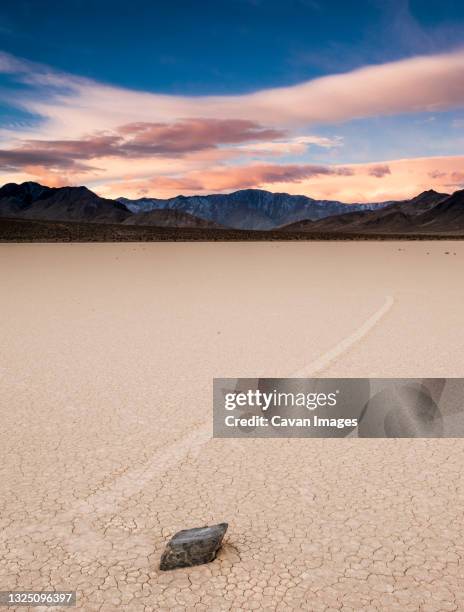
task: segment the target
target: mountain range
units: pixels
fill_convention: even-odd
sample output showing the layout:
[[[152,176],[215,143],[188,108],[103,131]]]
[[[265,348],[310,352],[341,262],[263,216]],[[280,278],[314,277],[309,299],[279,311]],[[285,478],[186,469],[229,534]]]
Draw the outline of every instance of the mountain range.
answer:
[[[235,229],[258,230],[268,230],[302,220],[316,220],[345,213],[349,206],[349,212],[362,212],[374,210],[384,207],[390,202],[367,204],[345,204],[339,201],[317,200],[301,195],[292,195],[285,193],[274,193],[258,189],[246,189],[227,194],[215,194],[203,196],[179,196],[168,199],[144,198],[133,200],[125,198],[118,198],[118,202],[122,203],[135,214],[148,211],[160,209],[179,210],[210,221],[222,226]]]
[[[123,227],[132,226],[196,230],[260,230],[308,234],[349,234],[353,235],[376,234],[464,234],[464,189],[451,195],[428,190],[409,200],[381,202],[366,204],[346,204],[337,201],[317,200],[308,197],[253,189],[243,190],[228,194],[215,194],[204,196],[179,196],[168,199],[143,198],[136,200],[121,198],[114,200],[100,197],[85,187],[48,187],[32,182],[19,184],[10,183],[0,188],[0,217],[11,219],[23,219],[52,222],[71,222],[111,224]]]
[[[460,222],[450,224],[449,219],[445,220],[442,216],[440,207],[442,203],[451,200],[454,196],[432,190],[428,190],[409,200],[395,202],[367,214],[362,212],[347,213],[315,222],[305,221],[290,224],[282,228],[286,231],[301,232],[333,232],[356,233],[424,233],[427,229],[432,218],[439,222],[441,231],[464,231],[464,191],[459,191],[455,193],[453,208],[456,208],[457,215],[455,219],[460,218]]]

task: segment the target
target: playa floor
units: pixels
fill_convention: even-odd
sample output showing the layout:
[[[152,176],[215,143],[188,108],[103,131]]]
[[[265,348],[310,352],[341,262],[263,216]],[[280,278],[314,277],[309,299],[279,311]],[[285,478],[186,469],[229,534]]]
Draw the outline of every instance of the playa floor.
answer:
[[[78,610],[312,610],[428,612],[464,610],[464,531],[462,527],[464,496],[464,442],[458,439],[320,439],[262,440],[212,439],[212,377],[282,377],[294,375],[400,377],[464,376],[464,242],[54,244],[0,244],[0,348],[0,590],[77,590]],[[213,564],[162,573],[157,566],[166,541],[176,530],[228,521],[225,544]]]

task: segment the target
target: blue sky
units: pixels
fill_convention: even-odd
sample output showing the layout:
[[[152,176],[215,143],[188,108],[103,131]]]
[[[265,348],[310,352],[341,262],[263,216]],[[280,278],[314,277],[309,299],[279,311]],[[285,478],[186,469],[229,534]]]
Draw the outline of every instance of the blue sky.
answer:
[[[424,53],[434,53],[462,44],[464,37],[464,3],[456,0],[358,0],[354,1],[316,0],[224,0],[193,2],[189,0],[162,1],[120,0],[4,0],[0,5],[0,37],[2,49],[14,55],[52,66],[58,69],[127,87],[151,91],[181,94],[242,93],[275,86],[294,84],[317,76],[344,71],[370,63],[378,63]]]
[[[410,191],[426,185],[430,174],[443,177],[434,186],[460,186],[460,162],[464,141],[464,94],[459,85],[464,77],[460,61],[464,46],[464,3],[452,0],[359,0],[355,2],[312,0],[145,1],[93,0],[4,0],[0,5],[0,123],[0,179],[46,178],[58,182],[84,181],[110,195],[117,188],[161,193],[232,188],[235,181],[222,180],[227,168],[240,177],[236,186],[277,186],[303,192],[334,193],[344,183],[347,198],[364,198],[363,186],[342,166],[390,163],[389,173],[370,173],[392,187],[379,188],[381,181],[365,180],[372,197],[387,197],[400,184],[401,171],[392,169],[396,160],[450,157],[450,170],[443,170],[442,163],[404,188]],[[365,83],[358,70],[387,66],[384,80],[382,70],[366,73]],[[142,121],[146,126],[129,133],[127,126]],[[201,172],[212,170],[214,179],[202,181]],[[264,98],[263,114],[251,94]],[[221,132],[217,141],[211,142],[211,131]],[[247,128],[236,122],[247,120],[255,124]],[[102,148],[100,133],[106,134],[106,149]],[[191,143],[194,134],[205,142]],[[256,172],[248,167],[267,166]],[[217,103],[206,96],[217,96]]]

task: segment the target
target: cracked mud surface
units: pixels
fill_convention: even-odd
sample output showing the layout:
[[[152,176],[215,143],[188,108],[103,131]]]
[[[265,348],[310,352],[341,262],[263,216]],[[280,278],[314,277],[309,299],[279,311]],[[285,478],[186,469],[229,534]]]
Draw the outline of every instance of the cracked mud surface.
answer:
[[[211,440],[212,376],[286,376],[316,360],[362,325],[390,293],[396,300],[390,311],[369,334],[327,366],[324,376],[462,376],[464,323],[460,277],[464,247],[459,243],[408,243],[400,253],[395,243],[349,244],[56,245],[0,245],[0,278],[3,286],[0,366],[1,402],[0,443],[0,588],[4,590],[77,590],[78,610],[320,610],[451,611],[464,609],[463,446],[462,440],[297,440]],[[166,541],[179,529],[228,521],[225,544],[213,564],[162,573],[157,566]],[[444,251],[457,251],[452,259]]]

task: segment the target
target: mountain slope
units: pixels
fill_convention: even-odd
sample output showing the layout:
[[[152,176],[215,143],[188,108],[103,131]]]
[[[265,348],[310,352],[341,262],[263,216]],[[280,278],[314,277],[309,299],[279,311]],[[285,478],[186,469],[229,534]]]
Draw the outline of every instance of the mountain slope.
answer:
[[[53,188],[45,187],[36,183],[29,182],[19,185],[12,183],[6,185],[0,189],[0,215],[4,217],[11,217],[32,219],[49,220],[118,223],[123,221],[131,215],[130,211],[121,203],[109,199],[101,198],[85,187],[71,187]]]
[[[14,216],[18,213],[29,208],[33,203],[41,197],[46,197],[52,191],[51,188],[43,186],[34,182],[25,182],[20,185],[15,183],[9,183],[0,188],[0,213],[4,216]]]
[[[441,202],[450,197],[450,194],[437,192],[435,190],[431,189],[421,193],[417,196],[409,200],[404,201],[402,205],[407,205],[409,211],[415,214],[420,214],[429,210]]]
[[[134,212],[139,211],[158,209],[167,209],[180,210],[195,216],[212,221],[217,224],[236,229],[272,229],[289,223],[307,219],[314,220],[345,213],[349,207],[349,212],[375,210],[383,207],[390,203],[360,204],[344,204],[337,201],[315,200],[305,196],[282,193],[274,193],[257,189],[246,189],[227,194],[214,194],[203,196],[179,196],[165,200],[153,198],[143,198],[139,200],[117,199]]]
[[[321,231],[361,233],[366,232],[386,233],[391,232],[410,232],[420,228],[423,223],[423,215],[430,211],[434,218],[436,206],[450,198],[449,194],[438,193],[432,190],[428,190],[409,200],[395,202],[381,208],[368,211],[359,211],[331,217],[315,222],[302,222],[290,224],[281,228],[285,231]]]
[[[447,232],[455,231],[457,229],[464,231],[464,190],[459,190],[424,213],[418,219],[421,229],[436,232],[440,231]]]
[[[166,209],[156,209],[145,212],[141,212],[128,217],[124,222],[125,225],[134,225],[160,227],[173,228],[213,228],[217,229],[221,227],[214,222],[206,220],[178,210]]]

